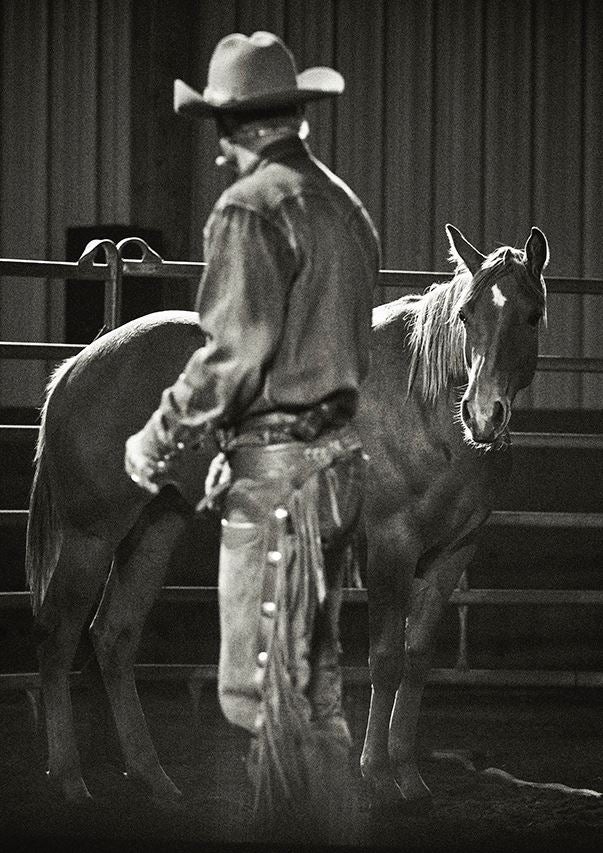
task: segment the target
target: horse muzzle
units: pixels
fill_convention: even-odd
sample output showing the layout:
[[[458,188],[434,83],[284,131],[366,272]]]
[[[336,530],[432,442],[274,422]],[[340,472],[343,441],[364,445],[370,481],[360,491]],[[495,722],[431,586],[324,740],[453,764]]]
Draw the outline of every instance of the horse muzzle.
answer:
[[[475,444],[493,444],[505,429],[510,419],[511,409],[510,403],[502,399],[496,399],[486,404],[479,405],[475,399],[464,397],[461,403],[461,421]]]

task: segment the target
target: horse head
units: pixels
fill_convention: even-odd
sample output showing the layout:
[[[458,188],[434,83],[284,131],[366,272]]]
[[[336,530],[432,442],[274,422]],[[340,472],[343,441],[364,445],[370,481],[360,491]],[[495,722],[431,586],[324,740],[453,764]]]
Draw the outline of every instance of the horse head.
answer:
[[[469,286],[463,290],[455,307],[456,315],[464,326],[464,347],[468,384],[461,401],[460,416],[468,439],[478,444],[491,444],[503,433],[509,422],[513,402],[517,392],[532,381],[536,368],[538,352],[538,333],[541,320],[546,317],[546,291],[542,273],[549,259],[548,243],[543,232],[533,226],[523,251],[503,246],[487,256],[482,255],[454,226],[446,225],[453,258],[466,267],[472,277]]]

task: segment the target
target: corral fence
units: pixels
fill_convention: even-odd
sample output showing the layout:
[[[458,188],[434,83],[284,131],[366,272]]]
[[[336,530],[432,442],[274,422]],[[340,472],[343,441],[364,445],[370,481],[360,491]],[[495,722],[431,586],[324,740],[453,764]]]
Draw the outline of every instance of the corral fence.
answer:
[[[534,605],[599,605],[603,603],[603,590],[557,589],[470,589],[465,573],[450,599],[450,604],[458,608],[459,624],[458,657],[454,668],[432,670],[431,682],[481,685],[593,687],[603,686],[603,672],[570,670],[491,670],[471,668],[469,658],[468,611],[471,606]],[[0,276],[24,278],[92,280],[105,282],[104,325],[109,330],[119,325],[123,277],[138,277],[162,279],[200,279],[204,263],[165,260],[140,238],[132,237],[116,243],[107,239],[91,241],[76,262],[14,259],[0,259]],[[553,528],[603,529],[603,514],[570,512],[494,511],[489,520],[489,525]],[[602,434],[513,432],[512,441],[515,447],[592,450],[602,449]],[[78,353],[85,347],[77,344],[2,342],[0,346],[0,359],[37,359],[55,362]],[[137,676],[146,679],[186,679],[190,684],[215,677],[217,665],[169,664],[137,665]],[[451,273],[381,270],[379,284],[384,287],[395,287],[407,292],[420,292],[435,281],[449,278]],[[598,373],[603,372],[603,358],[574,358],[540,355],[537,367],[539,371]],[[174,602],[217,602],[217,587],[183,586],[164,586],[160,600]],[[547,277],[547,293],[603,294],[603,280]],[[36,687],[38,681],[37,672],[0,674],[0,688]],[[24,591],[0,591],[0,610],[29,608],[29,594]],[[39,427],[28,425],[0,425],[0,439],[34,438]],[[28,511],[23,509],[2,509],[0,513],[0,526],[26,526]],[[343,601],[350,606],[365,605],[366,589],[346,588]],[[367,667],[344,667],[344,678],[349,682],[368,682]],[[138,260],[126,256],[134,245],[142,254]]]

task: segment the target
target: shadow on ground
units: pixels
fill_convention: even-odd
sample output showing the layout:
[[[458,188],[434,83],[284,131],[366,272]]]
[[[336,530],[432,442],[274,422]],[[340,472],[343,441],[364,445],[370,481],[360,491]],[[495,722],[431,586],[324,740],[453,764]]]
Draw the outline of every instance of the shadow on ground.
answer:
[[[411,853],[415,851],[588,851],[603,848],[603,800],[546,790],[513,787],[468,771],[457,763],[433,759],[431,751],[455,748],[470,751],[479,767],[494,766],[529,781],[558,782],[573,787],[603,791],[603,768],[601,759],[600,696],[593,691],[510,691],[431,687],[426,698],[419,736],[422,772],[434,795],[431,809],[373,815],[357,768],[368,708],[368,689],[355,686],[346,690],[346,711],[353,736],[349,846],[356,849],[395,848]],[[220,714],[212,682],[202,690],[197,709],[184,686],[171,684],[141,684],[141,695],[155,742],[166,769],[184,793],[180,804],[169,809],[152,802],[121,773],[119,752],[96,691],[82,687],[74,691],[78,735],[85,764],[85,776],[94,800],[82,809],[63,804],[46,782],[44,736],[35,726],[26,693],[0,694],[1,753],[0,764],[0,846],[1,850],[164,851],[174,853],[231,849],[257,849],[250,841],[252,802],[245,767],[248,737],[229,726]]]

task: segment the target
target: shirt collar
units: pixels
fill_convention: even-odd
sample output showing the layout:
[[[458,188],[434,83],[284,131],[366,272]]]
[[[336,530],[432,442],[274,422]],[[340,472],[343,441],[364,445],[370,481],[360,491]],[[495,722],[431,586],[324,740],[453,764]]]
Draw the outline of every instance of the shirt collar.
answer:
[[[301,156],[308,156],[309,150],[306,143],[297,135],[293,135],[282,139],[278,140],[269,144],[259,152],[259,159],[251,164],[240,176],[241,177],[249,175],[271,162],[282,162],[292,157]]]

